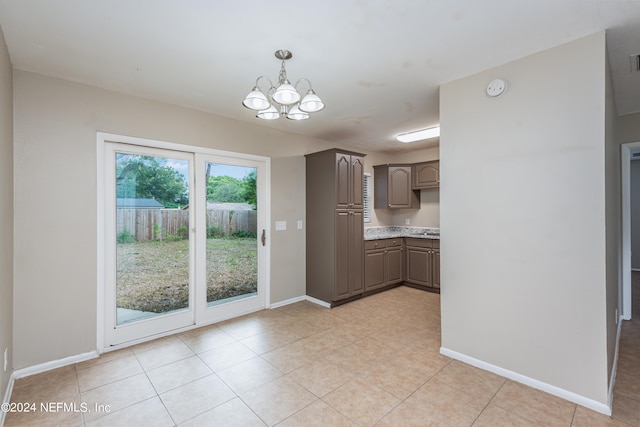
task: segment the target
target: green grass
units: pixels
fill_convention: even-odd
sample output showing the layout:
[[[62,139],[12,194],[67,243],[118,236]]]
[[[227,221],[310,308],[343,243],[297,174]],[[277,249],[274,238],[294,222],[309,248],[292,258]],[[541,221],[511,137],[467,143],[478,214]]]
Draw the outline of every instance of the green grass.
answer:
[[[188,263],[189,257],[188,240],[176,241],[150,241],[130,243],[121,243],[117,245],[117,294],[116,301],[117,307],[160,313],[187,307],[188,303],[188,284],[189,278]],[[229,238],[227,239],[207,239],[207,266],[206,270],[207,292],[207,302],[215,301],[257,291],[257,238]]]

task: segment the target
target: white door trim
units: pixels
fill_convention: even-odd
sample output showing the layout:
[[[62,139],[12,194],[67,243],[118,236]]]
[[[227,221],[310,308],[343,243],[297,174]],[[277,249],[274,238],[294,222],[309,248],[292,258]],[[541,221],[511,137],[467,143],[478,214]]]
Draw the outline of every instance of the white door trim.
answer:
[[[266,243],[264,256],[265,308],[270,308],[270,232],[268,225],[271,220],[270,211],[271,189],[271,162],[269,157],[228,151],[203,147],[149,139],[101,132],[96,132],[97,144],[96,156],[97,164],[97,211],[96,215],[97,221],[97,275],[96,280],[97,284],[96,311],[97,315],[96,324],[97,329],[96,340],[96,347],[99,354],[105,352],[105,303],[104,299],[105,287],[105,214],[105,151],[106,143],[111,142],[130,144],[170,150],[225,157],[232,159],[244,159],[264,162],[265,166],[263,194],[261,198],[264,217],[264,227],[266,231]],[[208,322],[203,322],[199,325],[204,326]]]
[[[622,303],[622,310],[621,317],[625,320],[630,320],[632,317],[632,297],[631,274],[631,189],[630,165],[632,152],[640,151],[640,142],[635,142],[631,143],[626,143],[621,145],[621,171],[622,211],[622,293],[621,297]]]

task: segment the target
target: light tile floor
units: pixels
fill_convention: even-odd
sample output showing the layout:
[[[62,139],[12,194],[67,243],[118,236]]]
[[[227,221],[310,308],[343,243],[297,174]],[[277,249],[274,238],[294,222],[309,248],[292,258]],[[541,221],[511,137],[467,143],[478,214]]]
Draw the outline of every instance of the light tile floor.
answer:
[[[36,403],[36,413],[7,414],[6,426],[255,426],[498,426],[640,426],[640,319],[624,323],[613,417],[607,417],[569,402],[440,355],[440,323],[439,296],[404,286],[329,310],[306,302],[260,312],[222,323],[105,354],[99,358],[15,381],[12,402]],[[41,402],[59,402],[68,408],[53,406],[58,412],[42,412]],[[640,283],[640,275],[633,280]]]

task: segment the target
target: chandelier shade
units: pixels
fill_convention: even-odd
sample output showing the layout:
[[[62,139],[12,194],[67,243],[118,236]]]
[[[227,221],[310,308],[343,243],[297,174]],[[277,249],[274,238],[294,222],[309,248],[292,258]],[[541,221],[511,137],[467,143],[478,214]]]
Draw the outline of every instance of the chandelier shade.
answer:
[[[278,87],[275,92],[272,96],[272,100],[282,105],[292,105],[296,103],[300,100],[300,95],[292,85],[286,79],[285,82]]]
[[[269,107],[270,103],[267,98],[261,90],[256,86],[246,97],[242,104],[249,109],[258,110],[263,110]]]
[[[293,107],[292,107],[286,115],[287,118],[293,120],[304,120],[310,118],[309,113],[305,112],[300,109],[298,105],[297,105]]]
[[[258,112],[256,116],[257,117],[266,120],[271,120],[278,119],[279,117],[279,113],[277,109],[273,106],[269,105],[267,109],[259,111]]]
[[[312,89],[310,89],[300,103],[299,109],[305,112],[310,113],[319,111],[323,109],[325,105]]]
[[[275,56],[282,61],[277,84],[275,85],[265,76],[258,77],[255,85],[245,98],[242,103],[246,108],[257,111],[256,117],[265,120],[273,120],[278,118],[282,115],[291,120],[304,120],[310,117],[310,113],[314,113],[323,109],[325,105],[312,88],[309,80],[305,78],[299,79],[294,86],[288,80],[284,62],[292,57],[291,51],[283,50],[275,51]],[[306,82],[308,89],[303,98],[297,88],[302,82]],[[262,80],[266,80],[269,86],[265,92],[258,86]]]

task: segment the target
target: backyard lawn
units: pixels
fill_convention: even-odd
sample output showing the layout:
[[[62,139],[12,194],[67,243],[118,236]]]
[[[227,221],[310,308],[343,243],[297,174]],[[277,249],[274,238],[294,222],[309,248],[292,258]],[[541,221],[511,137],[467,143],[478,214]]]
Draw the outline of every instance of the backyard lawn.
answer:
[[[129,243],[118,243],[117,248],[117,292],[116,303],[118,308],[123,308],[160,313],[186,307],[188,303],[188,240],[164,241],[157,240]],[[207,238],[207,302],[215,301],[257,291],[257,238]]]

